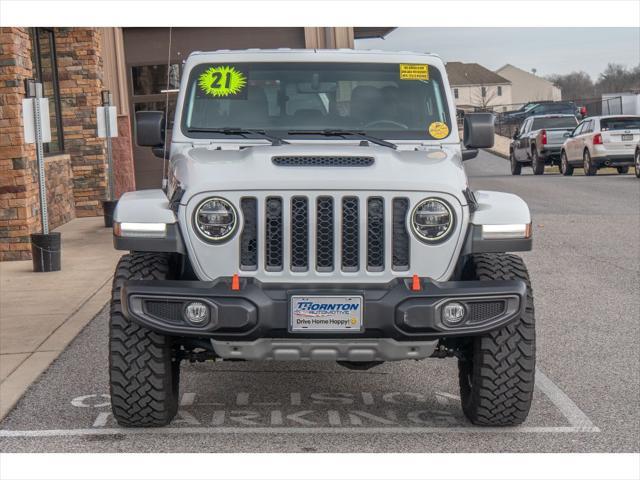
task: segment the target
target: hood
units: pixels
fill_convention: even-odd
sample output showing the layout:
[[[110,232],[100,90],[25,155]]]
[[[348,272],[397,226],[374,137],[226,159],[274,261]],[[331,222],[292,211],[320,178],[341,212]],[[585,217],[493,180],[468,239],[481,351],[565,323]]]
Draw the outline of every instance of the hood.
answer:
[[[182,146],[172,155],[171,174],[185,191],[181,203],[187,203],[192,196],[202,192],[275,190],[302,191],[334,190],[409,191],[444,192],[456,196],[464,206],[466,201],[462,192],[468,185],[462,165],[459,145],[417,147],[421,150],[397,150],[375,145],[363,146],[341,143],[335,145],[300,143],[279,146],[263,145],[229,149],[204,146]],[[344,157],[372,157],[372,164],[365,166],[282,166],[274,163],[273,157],[297,157],[301,156]]]

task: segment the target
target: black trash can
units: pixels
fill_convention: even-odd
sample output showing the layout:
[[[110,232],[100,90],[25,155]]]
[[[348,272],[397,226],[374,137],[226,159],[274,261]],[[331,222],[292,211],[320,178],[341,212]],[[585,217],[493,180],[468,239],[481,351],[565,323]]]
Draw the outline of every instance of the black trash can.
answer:
[[[46,272],[59,271],[61,268],[61,235],[58,231],[47,234],[30,234],[33,265],[34,272]]]
[[[113,214],[118,200],[104,200],[102,203],[103,208],[104,224],[106,228],[113,228]]]

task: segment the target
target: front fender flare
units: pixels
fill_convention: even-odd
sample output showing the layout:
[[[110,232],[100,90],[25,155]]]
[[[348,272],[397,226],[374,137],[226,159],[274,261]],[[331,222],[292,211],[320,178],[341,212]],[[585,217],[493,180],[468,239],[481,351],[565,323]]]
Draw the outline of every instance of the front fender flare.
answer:
[[[164,192],[159,189],[128,192],[122,195],[117,204],[114,214],[114,224],[131,223],[166,223],[166,236],[162,238],[155,238],[116,236],[114,233],[114,247],[118,250],[123,250],[145,252],[170,252],[185,253],[184,244],[178,227],[177,218],[174,212],[170,207],[169,200]]]
[[[477,253],[528,251],[532,249],[532,238],[513,238],[489,240],[482,238],[482,225],[521,225],[531,223],[531,215],[527,203],[516,195],[509,193],[479,190],[474,192],[477,203],[477,208],[472,214],[463,252],[466,254]]]

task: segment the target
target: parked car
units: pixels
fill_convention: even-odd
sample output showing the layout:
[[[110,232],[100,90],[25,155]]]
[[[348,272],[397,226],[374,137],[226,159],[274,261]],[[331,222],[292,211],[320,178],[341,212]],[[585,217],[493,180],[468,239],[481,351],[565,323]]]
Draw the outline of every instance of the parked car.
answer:
[[[510,145],[510,152],[511,174],[520,175],[522,166],[527,165],[531,166],[535,175],[543,175],[545,165],[560,164],[560,151],[565,139],[565,133],[574,129],[578,123],[574,115],[555,115],[533,116],[527,118],[520,128],[516,130]]]
[[[615,116],[600,116],[590,117],[582,121],[573,131],[568,134],[561,150],[561,171],[564,176],[572,175],[575,166],[582,166],[586,176],[596,175],[598,169],[604,167],[615,167],[619,174],[626,174],[630,166],[634,165],[634,157],[637,144],[640,140],[640,116],[628,115],[619,115]]]
[[[494,143],[493,114],[466,114],[462,150],[455,120],[456,112],[444,64],[439,56],[407,53],[312,50],[195,52],[185,62],[172,136],[167,189],[129,192],[121,196],[114,214],[114,245],[128,252],[118,263],[114,278],[110,315],[110,384],[112,412],[120,425],[132,427],[166,426],[178,411],[180,361],[335,361],[347,368],[364,370],[386,361],[457,358],[462,412],[475,424],[489,426],[519,425],[526,419],[534,393],[535,331],[533,296],[523,259],[507,252],[531,250],[531,216],[526,203],[515,194],[470,190],[462,163]],[[162,112],[136,112],[137,145],[153,147],[164,144]],[[225,381],[212,371],[211,381]]]
[[[526,104],[518,110],[504,112],[501,116],[502,123],[519,123],[530,116],[534,116],[554,114],[573,115],[580,118],[584,116],[582,109],[577,106],[573,101],[558,101],[556,102],[531,102]]]
[[[635,173],[637,178],[640,178],[640,141],[636,147],[635,154]]]

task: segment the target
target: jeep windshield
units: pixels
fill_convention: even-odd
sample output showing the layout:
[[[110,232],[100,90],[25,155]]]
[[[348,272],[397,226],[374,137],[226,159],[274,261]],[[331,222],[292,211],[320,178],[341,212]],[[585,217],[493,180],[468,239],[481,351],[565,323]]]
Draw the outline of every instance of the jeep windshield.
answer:
[[[441,75],[437,68],[424,64],[372,63],[286,62],[256,62],[252,63],[199,64],[193,68],[188,79],[181,125],[182,133],[191,138],[228,138],[230,133],[221,131],[231,126],[244,131],[264,132],[278,138],[292,137],[318,139],[318,132],[341,132],[345,134],[324,135],[325,138],[363,138],[368,135],[372,139],[404,139],[439,140],[448,137],[453,128]],[[237,138],[265,138],[264,134],[255,136],[245,133]]]

